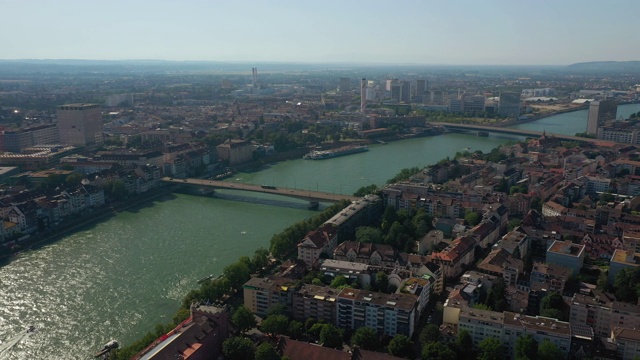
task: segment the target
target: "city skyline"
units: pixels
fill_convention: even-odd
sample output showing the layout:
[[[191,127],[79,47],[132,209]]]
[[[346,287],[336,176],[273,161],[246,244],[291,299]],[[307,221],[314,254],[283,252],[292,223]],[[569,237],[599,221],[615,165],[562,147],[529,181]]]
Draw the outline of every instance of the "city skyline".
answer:
[[[405,1],[399,4],[379,1],[361,2],[340,2],[334,1],[306,3],[283,1],[277,3],[242,1],[230,3],[190,1],[178,3],[157,0],[152,7],[140,1],[97,3],[72,0],[56,3],[42,1],[22,2],[2,0],[0,6],[7,15],[0,26],[0,45],[4,50],[1,59],[54,59],[131,60],[144,59],[198,61],[335,63],[450,65],[566,65],[579,62],[640,60],[640,49],[629,45],[640,42],[640,37],[634,29],[634,16],[640,9],[640,3],[628,0],[620,0],[605,4],[593,1],[523,2],[496,0],[481,3],[465,2]]]

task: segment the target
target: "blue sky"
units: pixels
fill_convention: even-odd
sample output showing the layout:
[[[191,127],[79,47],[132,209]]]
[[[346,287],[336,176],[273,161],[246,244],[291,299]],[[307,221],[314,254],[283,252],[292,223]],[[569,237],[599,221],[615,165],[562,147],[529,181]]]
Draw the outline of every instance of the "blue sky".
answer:
[[[0,0],[0,59],[153,59],[176,60],[317,62],[388,63],[401,64],[475,64],[560,65],[586,61],[613,60],[640,60],[640,32],[635,28],[640,14],[640,0],[583,1],[567,0],[410,0],[404,1],[296,0],[251,1],[235,0],[216,1],[114,0]]]

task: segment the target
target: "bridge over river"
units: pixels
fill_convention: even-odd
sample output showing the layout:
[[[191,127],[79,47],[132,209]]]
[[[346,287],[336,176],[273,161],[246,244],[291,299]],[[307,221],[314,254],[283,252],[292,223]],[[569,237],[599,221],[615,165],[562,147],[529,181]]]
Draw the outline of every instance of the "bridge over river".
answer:
[[[543,132],[528,130],[494,126],[490,126],[467,124],[459,124],[435,122],[429,123],[434,126],[440,126],[450,130],[483,132],[490,133],[499,133],[522,136],[529,137],[539,137],[543,135]],[[613,142],[596,139],[586,138],[562,134],[558,134],[546,132],[545,136],[552,136],[563,140],[574,141],[588,142],[601,145],[613,145]]]
[[[239,190],[263,193],[280,195],[305,200],[311,203],[320,202],[337,202],[343,199],[354,201],[360,199],[358,197],[347,195],[308,190],[256,185],[221,181],[215,180],[193,178],[179,179],[164,177],[161,181],[172,183],[202,187],[208,187],[222,189],[228,189]]]

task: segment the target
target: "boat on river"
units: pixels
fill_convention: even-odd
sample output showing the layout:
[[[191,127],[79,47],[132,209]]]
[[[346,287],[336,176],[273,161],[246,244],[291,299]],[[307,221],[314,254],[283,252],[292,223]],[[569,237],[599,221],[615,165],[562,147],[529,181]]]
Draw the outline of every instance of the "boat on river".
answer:
[[[368,151],[368,147],[363,145],[350,145],[334,149],[326,150],[314,150],[307,154],[303,157],[304,159],[317,160],[325,159]]]
[[[115,340],[111,340],[103,346],[103,348],[95,354],[96,359],[97,358],[103,356],[110,352],[110,351],[119,347],[119,343]]]

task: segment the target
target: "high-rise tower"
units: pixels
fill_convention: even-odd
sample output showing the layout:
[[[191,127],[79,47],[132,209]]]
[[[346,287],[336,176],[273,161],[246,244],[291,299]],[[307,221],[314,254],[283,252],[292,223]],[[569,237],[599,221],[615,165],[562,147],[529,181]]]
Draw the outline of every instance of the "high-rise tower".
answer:
[[[364,113],[366,108],[366,98],[367,82],[366,78],[362,78],[361,80],[360,87],[361,100],[360,109],[361,113]]]
[[[596,135],[599,127],[603,126],[607,120],[615,120],[617,113],[617,102],[614,100],[602,100],[600,101],[595,101],[591,102],[589,109],[588,115],[587,128],[586,130],[587,134]]]
[[[103,135],[102,117],[101,113],[100,106],[96,104],[71,104],[59,106],[57,110],[58,122],[57,124],[61,143],[71,145],[82,146],[99,144],[102,143]]]

